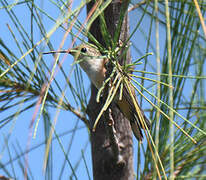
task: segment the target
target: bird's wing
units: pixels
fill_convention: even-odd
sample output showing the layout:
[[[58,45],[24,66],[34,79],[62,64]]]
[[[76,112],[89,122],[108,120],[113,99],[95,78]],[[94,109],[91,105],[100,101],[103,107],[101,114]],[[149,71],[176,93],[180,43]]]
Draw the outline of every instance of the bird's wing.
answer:
[[[123,89],[122,100],[117,100],[117,104],[122,113],[125,115],[130,122],[131,127],[134,134],[136,138],[140,141],[142,140],[143,136],[141,129],[143,126],[142,124],[139,116],[142,116],[142,119],[146,124],[149,130],[150,128],[150,122],[145,115],[143,111],[139,105],[136,98],[135,92],[133,87],[131,87],[132,92],[134,95],[136,102],[137,105],[141,114],[140,114],[137,112],[131,96],[129,93],[128,89],[125,86]]]
[[[135,114],[135,117],[138,121],[142,129],[143,127],[143,126],[140,119],[139,115],[136,109],[131,96],[129,93],[128,89],[126,87],[124,88],[123,89],[123,97],[124,97],[126,102],[127,102],[129,109],[130,107],[130,111],[134,116]],[[136,95],[133,87],[131,86],[130,85],[131,89],[132,94],[133,92],[134,98],[135,100],[140,112],[142,116],[144,121],[146,124],[149,130],[151,127],[151,126],[150,122],[146,116],[145,115],[143,111],[139,105],[137,101]]]

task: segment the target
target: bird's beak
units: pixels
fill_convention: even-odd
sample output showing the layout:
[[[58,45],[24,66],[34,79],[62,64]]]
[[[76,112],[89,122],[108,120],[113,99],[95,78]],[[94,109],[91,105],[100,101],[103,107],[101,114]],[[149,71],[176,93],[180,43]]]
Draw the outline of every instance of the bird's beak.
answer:
[[[55,51],[43,52],[43,54],[49,54],[62,53],[67,53],[72,55],[73,57],[75,54],[76,50],[75,49],[71,49],[69,50],[65,50]]]
[[[49,54],[62,53],[67,53],[71,54],[70,51],[66,50],[62,50],[58,51],[54,51],[44,52],[41,54]]]
[[[71,49],[67,52],[73,56],[75,56],[75,54],[77,51],[75,48],[73,49]]]

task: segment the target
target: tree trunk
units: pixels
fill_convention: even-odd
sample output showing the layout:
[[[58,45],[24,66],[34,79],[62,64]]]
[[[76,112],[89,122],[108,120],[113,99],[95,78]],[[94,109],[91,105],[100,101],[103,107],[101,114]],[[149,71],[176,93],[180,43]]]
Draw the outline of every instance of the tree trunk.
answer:
[[[112,119],[114,120],[115,135],[118,141],[117,145],[119,151],[115,152],[112,144],[111,139],[108,135],[108,127],[107,123],[106,116],[102,116],[102,117],[99,121],[95,132],[91,132],[92,157],[93,163],[93,180],[134,180],[133,161],[133,150],[132,133],[129,121],[126,119],[124,117],[115,104],[113,103],[110,107]],[[120,15],[121,8],[128,8],[129,1],[124,1],[114,0],[107,8],[104,13],[104,15],[109,32],[112,38],[114,37],[114,33],[118,24]],[[91,96],[87,110],[90,120],[92,126],[98,114],[101,109],[103,104],[102,102],[98,103],[96,101],[97,90],[92,84],[91,89]],[[90,32],[102,45],[105,45],[105,41],[102,37],[100,29],[99,19],[96,19],[91,27]],[[122,30],[120,35],[120,39],[123,43],[127,38],[129,33],[128,20],[127,11],[122,25]],[[89,13],[95,3],[92,0],[87,6],[87,12]],[[127,62],[132,61],[128,50],[127,58]]]

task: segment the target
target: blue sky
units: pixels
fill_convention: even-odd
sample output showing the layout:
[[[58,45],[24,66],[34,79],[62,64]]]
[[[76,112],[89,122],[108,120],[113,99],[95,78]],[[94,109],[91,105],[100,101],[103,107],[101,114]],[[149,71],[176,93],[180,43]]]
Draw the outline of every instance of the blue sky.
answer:
[[[79,159],[82,155],[82,150],[85,150],[84,154],[89,170],[90,176],[92,177],[92,165],[89,137],[88,132],[83,123],[75,116],[71,112],[60,110],[55,129],[56,133],[59,134],[66,132],[71,131],[75,128],[80,128],[73,135],[72,132],[60,137],[61,143],[64,147],[65,152],[70,146],[70,149],[68,157],[73,167],[74,168]],[[10,158],[16,157],[16,148],[19,154],[20,153],[25,151],[28,143],[28,137],[31,132],[29,128],[35,109],[33,108],[20,115],[5,127],[0,130],[0,162],[4,164],[9,161]],[[150,20],[146,15],[141,24],[140,29],[136,32],[131,41],[132,43],[131,51],[133,60],[137,59],[148,52],[155,52],[152,48],[146,49],[147,41],[144,36],[144,33],[148,34],[149,30]],[[9,46],[13,53],[21,57],[21,55],[8,29],[6,24],[9,24],[11,28],[20,42],[23,42],[15,27],[12,23],[4,9],[0,9],[1,24],[0,29],[1,34],[0,37]],[[34,179],[44,179],[42,175],[44,174],[43,170],[44,154],[45,146],[41,146],[29,153],[29,163]],[[52,143],[52,147],[50,151],[54,156],[53,163],[53,179],[58,179],[62,164],[65,159],[59,143],[56,139]],[[12,8],[16,13],[24,27],[29,32],[30,30],[30,13],[25,4],[21,4]],[[41,118],[37,130],[37,136],[30,143],[30,148],[35,147],[35,146],[44,142],[44,125],[43,118]],[[60,17],[60,13],[51,3],[40,1],[40,6],[50,15],[54,18]],[[58,49],[62,40],[65,32],[59,29],[51,36],[51,41],[55,49]],[[10,163],[6,167],[11,174],[16,174],[17,179],[22,179],[23,175],[21,172],[20,168],[15,168],[18,166],[19,160],[15,160],[14,164]],[[138,22],[140,17],[141,11],[135,11],[130,13],[130,30],[132,31]],[[88,179],[86,169],[82,159],[76,173],[78,175],[78,179]],[[69,74],[72,67],[73,58],[68,55],[64,61],[63,66],[64,70]],[[152,71],[156,68],[155,55],[148,57],[147,71]],[[51,30],[54,26],[54,22],[44,17],[43,22],[47,32]],[[60,179],[64,179],[73,173],[67,162],[66,164],[63,177]],[[70,103],[74,106],[76,105],[68,87],[66,95]],[[42,38],[37,28],[34,28],[34,37],[36,43]],[[89,90],[90,83],[84,72],[83,75],[84,80],[83,83],[86,90]],[[55,77],[57,81],[62,82],[64,88],[65,82],[62,75],[59,71]],[[53,121],[58,109],[50,108],[49,109],[51,120]],[[53,58],[51,55],[47,55],[44,59],[49,65],[50,68],[53,62]],[[78,18],[81,22],[85,20],[86,14],[85,7]],[[165,31],[160,27],[160,35],[161,33],[160,41],[164,42],[165,38]],[[64,49],[68,48],[72,40],[69,35],[64,45]],[[155,41],[154,24],[153,24],[151,41],[155,48]],[[134,138],[134,146],[135,150],[134,157],[135,163],[137,158],[136,154],[137,142]],[[1,118],[5,117],[15,109],[0,114]],[[8,145],[9,151],[7,147],[2,145],[7,137],[9,137]],[[148,109],[152,106],[143,101],[143,107]],[[74,73],[71,73],[71,83],[75,84],[74,77]],[[161,56],[163,54],[164,44],[162,43],[160,49]],[[145,60],[142,60],[143,64],[136,67],[139,69],[143,69]],[[133,46],[137,46],[141,53],[137,53]],[[0,168],[0,174],[6,175],[4,171]],[[24,163],[23,158],[21,158],[21,163]],[[144,139],[144,146],[146,143],[146,139]],[[79,4],[74,4],[73,7],[75,7]],[[62,54],[60,59],[64,59]],[[27,52],[26,51],[23,47],[23,52]],[[41,47],[45,46],[44,42]],[[47,47],[44,51],[48,51]],[[27,57],[29,63],[30,58]],[[74,71],[78,67],[74,67]],[[149,84],[145,84],[146,88]],[[23,108],[19,106],[15,108]],[[11,166],[15,166],[14,170]],[[8,156],[10,152],[11,157]],[[90,95],[88,94],[88,100]],[[34,99],[35,102],[38,99]]]
[[[92,176],[91,155],[88,132],[83,123],[76,118],[72,113],[61,110],[59,114],[55,129],[57,134],[64,132],[80,127],[81,129],[77,131],[72,136],[71,133],[60,137],[60,140],[66,152],[69,146],[70,150],[68,157],[72,164],[73,168],[81,156],[81,151],[86,147],[85,156],[89,170],[90,176]],[[1,141],[2,143],[7,136],[11,131],[8,143],[11,153],[11,157],[10,157],[6,148],[1,147],[0,162],[5,163],[9,161],[9,159],[16,157],[15,148],[20,153],[17,143],[21,147],[21,151],[25,152],[28,142],[28,137],[31,132],[29,128],[35,109],[33,108],[20,115],[5,127],[1,131]],[[3,9],[0,10],[1,21],[1,25],[0,29],[3,40],[10,48],[14,54],[18,54],[20,58],[21,56],[18,49],[15,44],[10,32],[5,24],[9,24],[11,28],[20,42],[22,41],[13,24]],[[43,179],[43,167],[45,146],[41,146],[29,153],[29,163],[34,179]],[[57,140],[53,140],[51,151],[54,155],[53,161],[54,165],[53,178],[57,179],[59,176],[60,169],[56,167],[61,167],[64,160],[64,155]],[[22,4],[12,7],[12,9],[17,15],[24,27],[29,32],[30,30],[30,13],[26,7],[27,6]],[[44,125],[43,118],[41,118],[37,130],[37,135],[30,143],[30,148],[34,147],[44,141]],[[53,42],[54,49],[58,49],[63,37],[64,33],[60,28],[51,37],[51,42]],[[41,5],[46,11],[50,15],[54,18],[58,18],[60,16],[52,4],[46,2]],[[78,179],[85,179],[87,176],[85,166],[82,161],[77,171]],[[54,27],[54,23],[46,18],[44,16],[43,22],[47,32]],[[73,60],[72,56],[68,56],[64,62],[63,67],[68,67],[68,72],[70,71]],[[134,41],[137,42],[137,47],[140,43],[142,47],[145,47],[145,40],[143,36],[142,37],[138,37],[134,37]],[[72,173],[67,162],[66,162],[63,179],[67,177]],[[42,38],[39,32],[39,30],[34,28],[34,38],[36,42]],[[22,179],[23,175],[19,167],[14,169],[17,178]],[[53,108],[49,109],[51,119],[53,122],[57,110]],[[86,14],[85,8],[78,17],[78,20],[84,21]],[[88,89],[90,84],[88,79],[85,74],[83,74],[85,87]],[[50,63],[54,61],[52,56],[47,56],[45,59],[46,63]],[[67,95],[72,105],[75,104],[70,93],[67,89]],[[131,30],[137,22],[137,19],[131,18]],[[64,46],[65,50],[69,46],[72,40],[68,38]],[[12,171],[12,164],[11,163],[6,166],[11,173]],[[135,60],[141,55],[132,53],[133,57]],[[55,78],[59,81],[61,81],[61,75],[57,74]],[[15,160],[13,164],[16,168],[19,160]],[[11,112],[9,111],[0,116],[5,116]],[[73,74],[71,76],[71,82],[74,83]],[[6,174],[1,169],[0,174]],[[144,48],[142,50],[142,56],[145,52]],[[21,163],[24,163],[23,158],[21,158]],[[42,43],[41,47],[45,46]],[[136,145],[137,145],[136,140],[134,140]],[[73,7],[77,5],[75,3]],[[21,108],[20,106],[15,108]],[[136,154],[134,158],[136,159]]]

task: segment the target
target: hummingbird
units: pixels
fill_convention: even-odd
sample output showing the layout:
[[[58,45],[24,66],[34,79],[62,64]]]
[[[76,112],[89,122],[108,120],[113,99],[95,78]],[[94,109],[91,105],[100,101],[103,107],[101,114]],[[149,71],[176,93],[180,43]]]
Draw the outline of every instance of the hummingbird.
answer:
[[[85,72],[94,86],[99,90],[102,86],[104,82],[106,75],[106,70],[107,72],[105,65],[108,61],[108,58],[105,58],[100,52],[96,46],[92,46],[84,43],[68,51],[64,50],[60,51],[51,51],[43,54],[56,53],[67,53],[71,54]],[[118,108],[129,121],[134,135],[136,139],[142,142],[143,136],[142,130],[141,129],[146,126],[145,125],[146,123],[147,128],[150,129],[150,122],[145,115],[143,111],[140,107],[137,101],[137,98],[134,89],[135,88],[131,86],[133,96],[140,111],[141,115],[141,118],[139,113],[137,113],[133,100],[129,93],[129,91],[125,85],[122,92],[122,96],[121,100],[118,98],[114,98],[114,100]],[[144,120],[144,125],[142,125],[142,120],[141,122],[140,118]]]

